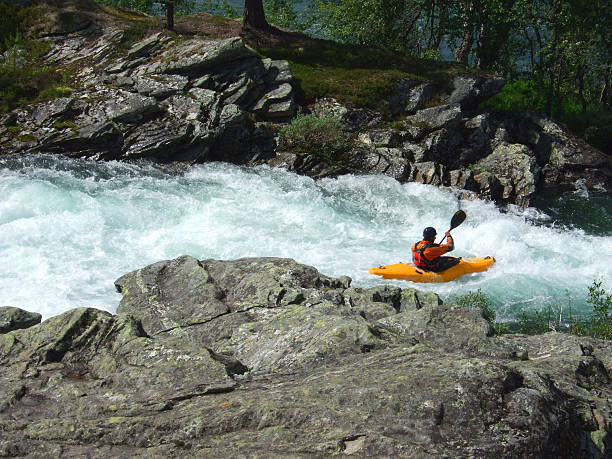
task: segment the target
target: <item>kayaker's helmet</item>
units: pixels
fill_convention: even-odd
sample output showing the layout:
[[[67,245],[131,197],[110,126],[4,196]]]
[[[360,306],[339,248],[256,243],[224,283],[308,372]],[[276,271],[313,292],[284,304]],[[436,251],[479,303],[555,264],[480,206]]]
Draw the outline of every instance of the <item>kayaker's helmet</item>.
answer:
[[[435,238],[437,233],[434,227],[428,227],[424,229],[423,234],[423,239],[429,241],[433,241]]]

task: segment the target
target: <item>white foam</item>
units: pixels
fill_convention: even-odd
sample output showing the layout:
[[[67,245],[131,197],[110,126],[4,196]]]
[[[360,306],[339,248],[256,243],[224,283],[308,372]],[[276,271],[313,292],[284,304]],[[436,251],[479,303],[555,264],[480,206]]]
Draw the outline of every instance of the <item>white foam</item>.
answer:
[[[532,223],[546,218],[534,210],[501,213],[495,206],[477,201],[458,201],[450,192],[414,183],[402,185],[385,176],[347,176],[316,181],[284,171],[262,167],[248,169],[222,164],[207,164],[192,169],[183,176],[169,176],[152,167],[114,163],[90,163],[43,156],[0,165],[0,274],[0,303],[41,312],[46,318],[74,307],[91,306],[114,311],[120,299],[112,283],[123,274],[153,262],[186,254],[199,258],[233,259],[251,256],[291,257],[331,276],[349,275],[357,287],[390,283],[367,274],[368,267],[410,260],[410,246],[419,239],[424,226],[436,226],[440,235],[447,229],[451,215],[460,207],[466,210],[469,218],[454,231],[457,256],[496,256],[497,264],[486,273],[466,276],[452,283],[431,285],[391,282],[396,285],[436,291],[445,298],[480,289],[495,299],[495,306],[503,316],[565,300],[566,288],[574,294],[576,309],[587,309],[584,299],[591,281],[601,279],[609,292],[612,266],[606,258],[612,253],[612,237],[589,236],[579,230],[562,230]]]

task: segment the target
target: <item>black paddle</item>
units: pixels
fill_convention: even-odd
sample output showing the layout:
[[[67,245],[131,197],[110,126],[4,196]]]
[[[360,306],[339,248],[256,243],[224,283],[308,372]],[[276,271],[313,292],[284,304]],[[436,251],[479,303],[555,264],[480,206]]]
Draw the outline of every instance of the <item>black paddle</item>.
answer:
[[[466,213],[462,210],[458,210],[453,216],[451,219],[450,225],[450,229],[447,231],[451,231],[460,225],[466,218]],[[447,237],[446,234],[443,239],[440,241],[440,245]]]

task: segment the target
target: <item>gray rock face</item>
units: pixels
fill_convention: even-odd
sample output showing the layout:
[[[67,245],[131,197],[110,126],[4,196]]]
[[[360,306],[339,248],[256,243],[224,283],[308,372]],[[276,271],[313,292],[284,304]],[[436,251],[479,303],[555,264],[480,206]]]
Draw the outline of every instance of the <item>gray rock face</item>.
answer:
[[[4,152],[48,152],[95,159],[117,159],[148,158],[159,162],[220,160],[245,164],[258,157],[260,161],[273,155],[275,145],[272,131],[259,128],[258,123],[270,120],[285,120],[295,115],[296,107],[290,72],[286,62],[260,58],[237,37],[223,40],[194,39],[176,43],[162,33],[157,33],[132,46],[123,57],[111,59],[102,49],[113,49],[124,34],[109,28],[96,42],[87,41],[87,33],[71,35],[70,40],[56,40],[48,59],[84,65],[79,75],[84,86],[67,97],[15,112],[10,125],[20,128],[21,136],[0,138]]]
[[[530,197],[534,194],[539,172],[539,168],[532,152],[525,145],[509,144],[500,144],[491,154],[479,162],[476,166],[475,179],[479,181],[479,174],[493,174],[500,183],[503,188],[500,196],[492,196],[497,202],[513,202],[521,206],[528,205]]]
[[[349,278],[331,278],[289,259],[256,258],[231,261],[201,260],[185,256],[153,264],[128,274],[115,281],[123,296],[117,315],[86,308],[71,310],[35,327],[0,335],[0,455],[21,457],[78,456],[247,457],[271,452],[278,457],[323,457],[344,453],[364,456],[415,457],[609,457],[612,394],[608,369],[612,363],[612,343],[589,338],[553,333],[538,336],[496,335],[479,310],[443,305],[435,294],[383,285],[368,289],[351,287]]]
[[[456,103],[460,104],[463,109],[469,110],[477,108],[478,105],[501,91],[505,84],[505,79],[498,77],[489,78],[473,75],[459,75],[452,80],[452,91],[448,100],[451,104]]]
[[[18,308],[7,306],[2,306],[0,309],[0,334],[9,332],[15,330],[27,328],[39,324],[41,321],[41,314],[29,312]]]

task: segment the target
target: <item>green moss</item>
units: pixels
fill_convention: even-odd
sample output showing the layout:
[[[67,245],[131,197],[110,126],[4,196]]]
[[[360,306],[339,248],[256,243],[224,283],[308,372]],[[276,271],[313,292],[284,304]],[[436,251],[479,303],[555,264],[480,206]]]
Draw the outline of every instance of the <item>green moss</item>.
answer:
[[[118,416],[116,417],[112,417],[108,418],[108,423],[112,424],[120,422],[124,420],[126,418],[122,416]]]
[[[74,131],[78,130],[78,126],[75,122],[71,121],[67,120],[69,121],[57,121],[53,124],[54,128],[59,129],[66,129],[66,128],[70,129]]]
[[[22,129],[18,126],[9,126],[8,125],[7,130],[12,138],[20,141],[25,143],[26,142],[34,141],[36,139],[32,134],[28,132],[26,133],[22,133]]]
[[[398,82],[409,79],[422,81],[445,82],[457,73],[472,71],[457,64],[434,62],[430,60],[403,56],[386,50],[347,45],[325,40],[304,39],[297,42],[271,47],[264,47],[257,49],[261,54],[272,59],[283,59],[288,61],[297,86],[301,89],[302,103],[310,103],[319,97],[334,97],[344,104],[356,106],[375,106],[380,99],[394,91]]]

